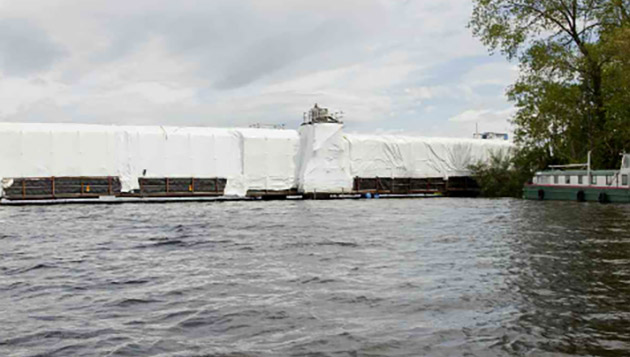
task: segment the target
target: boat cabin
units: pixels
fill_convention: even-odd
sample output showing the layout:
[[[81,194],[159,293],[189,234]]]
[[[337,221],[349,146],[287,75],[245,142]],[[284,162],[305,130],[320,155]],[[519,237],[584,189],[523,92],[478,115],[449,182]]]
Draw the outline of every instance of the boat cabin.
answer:
[[[624,154],[620,170],[556,170],[537,172],[534,177],[532,183],[538,185],[561,186],[593,187],[610,188],[630,188],[630,154]]]

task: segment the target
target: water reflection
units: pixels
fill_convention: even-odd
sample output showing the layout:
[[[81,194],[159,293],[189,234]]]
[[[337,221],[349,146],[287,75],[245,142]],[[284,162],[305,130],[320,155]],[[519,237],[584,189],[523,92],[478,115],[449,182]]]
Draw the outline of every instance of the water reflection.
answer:
[[[511,352],[539,351],[612,356],[626,356],[630,350],[630,228],[629,206],[586,204],[568,202],[530,202],[518,206],[512,211],[513,227],[510,237],[512,253],[509,260],[508,277],[505,292],[518,307],[519,312],[512,321],[507,323],[511,331],[506,349]]]
[[[418,200],[309,201],[293,202],[228,202],[220,204],[193,204],[0,208],[0,355],[80,355],[353,356],[521,356],[593,355],[624,356],[630,349],[630,220],[630,206],[508,200],[440,199]]]

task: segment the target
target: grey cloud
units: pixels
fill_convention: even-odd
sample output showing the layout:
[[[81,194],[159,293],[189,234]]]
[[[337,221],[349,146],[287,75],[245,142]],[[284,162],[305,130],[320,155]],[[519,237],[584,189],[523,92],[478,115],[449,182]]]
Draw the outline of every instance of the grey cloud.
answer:
[[[27,75],[48,69],[55,62],[64,56],[65,52],[62,47],[54,43],[46,33],[40,28],[22,19],[0,19],[0,69],[5,75],[18,76]]]
[[[288,15],[257,11],[248,0],[233,0],[199,4],[194,8],[148,10],[142,13],[133,13],[109,23],[108,29],[110,45],[105,51],[94,54],[93,61],[114,61],[130,54],[151,39],[161,39],[169,53],[187,62],[197,64],[199,77],[209,82],[213,88],[221,90],[233,89],[241,87],[297,64],[303,64],[305,70],[315,68],[320,69],[328,63],[351,62],[360,54],[355,47],[364,39],[368,39],[382,20],[377,11],[349,12],[345,8],[335,11],[334,7],[325,15],[291,10]],[[336,51],[336,56],[331,56],[332,49]]]
[[[93,59],[99,61],[107,61],[116,60],[129,54],[144,44],[152,38],[159,38],[164,40],[165,44],[171,52],[183,57],[201,57],[206,59],[218,57],[235,46],[239,46],[250,33],[257,33],[256,28],[258,21],[253,15],[236,5],[243,1],[233,0],[234,6],[226,6],[227,1],[217,1],[198,4],[195,8],[185,7],[180,8],[158,7],[154,9],[149,4],[144,12],[132,12],[117,18],[109,19],[106,30],[110,44],[106,50],[94,54]]]
[[[299,32],[283,33],[261,41],[234,55],[233,61],[228,63],[223,74],[214,85],[216,89],[234,89],[248,84],[288,66],[314,54],[332,50],[342,42],[347,43],[357,34],[352,34],[350,29],[344,29],[342,23],[330,20],[306,32]],[[330,42],[335,37],[338,41]]]
[[[469,126],[446,120],[478,104],[479,98],[437,96],[420,102],[405,95],[404,89],[440,85],[457,94],[459,84],[467,84],[462,75],[472,67],[487,62],[485,49],[470,37],[462,25],[469,17],[470,0],[390,1],[386,0],[116,0],[16,0],[5,2],[0,16],[0,71],[17,77],[52,68],[55,72],[42,76],[49,85],[11,78],[3,82],[0,93],[9,105],[0,109],[0,120],[96,122],[105,123],[235,126],[256,122],[298,124],[303,111],[316,102],[348,112],[348,126],[363,129],[404,127],[432,133],[451,132],[458,124],[469,135]],[[505,108],[505,102],[499,98],[497,94],[481,93],[492,108]],[[169,98],[169,88],[188,90],[191,94],[175,102]],[[154,81],[161,86],[135,85]],[[395,67],[410,67],[399,71]]]

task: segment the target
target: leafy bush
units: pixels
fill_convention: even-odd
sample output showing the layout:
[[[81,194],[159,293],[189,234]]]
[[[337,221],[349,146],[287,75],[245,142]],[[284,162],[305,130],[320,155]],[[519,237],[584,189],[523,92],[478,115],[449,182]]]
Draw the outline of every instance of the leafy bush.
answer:
[[[534,171],[519,165],[514,165],[523,159],[518,153],[512,152],[499,152],[491,155],[490,160],[486,162],[479,162],[469,167],[473,176],[480,187],[480,195],[483,197],[511,197],[522,198],[523,187],[532,177]]]

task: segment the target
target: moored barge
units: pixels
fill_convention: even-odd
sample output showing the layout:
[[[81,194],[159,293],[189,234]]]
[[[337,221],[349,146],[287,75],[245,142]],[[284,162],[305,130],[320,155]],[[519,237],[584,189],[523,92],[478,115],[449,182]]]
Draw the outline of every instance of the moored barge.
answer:
[[[563,200],[585,202],[616,203],[630,203],[630,154],[623,154],[622,162],[620,170],[590,170],[590,154],[588,164],[579,165],[552,166],[550,170],[537,172],[533,178],[532,183],[525,185],[523,195],[525,199],[540,200]],[[584,166],[587,170],[563,170],[571,167]]]

